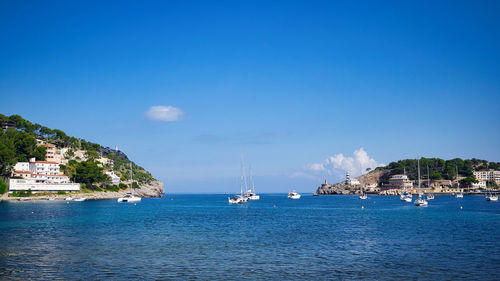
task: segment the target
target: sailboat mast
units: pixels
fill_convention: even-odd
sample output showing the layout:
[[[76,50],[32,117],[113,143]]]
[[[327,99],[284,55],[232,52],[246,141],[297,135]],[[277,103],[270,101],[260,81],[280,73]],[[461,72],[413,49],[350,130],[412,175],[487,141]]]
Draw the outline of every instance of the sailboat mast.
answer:
[[[430,178],[429,171],[429,167],[427,164],[427,169],[428,183],[428,188],[430,188]]]
[[[251,187],[253,193],[255,193],[255,187],[253,178],[252,173],[252,169],[250,165],[249,167],[249,183]]]
[[[458,179],[458,168],[456,164],[456,173],[457,187],[458,192],[460,192],[460,185]]]
[[[243,152],[241,155],[241,177],[240,190],[240,194],[243,195],[243,191],[244,181],[245,180],[244,177],[244,167]]]
[[[420,170],[419,159],[417,160],[418,168],[418,188],[420,189],[421,186],[420,181]]]

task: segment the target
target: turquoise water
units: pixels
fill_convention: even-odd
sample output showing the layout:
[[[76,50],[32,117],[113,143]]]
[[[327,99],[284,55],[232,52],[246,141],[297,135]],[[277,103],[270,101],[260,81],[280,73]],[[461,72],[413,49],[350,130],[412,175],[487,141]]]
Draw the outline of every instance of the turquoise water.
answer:
[[[63,280],[138,279],[218,280],[223,279],[264,280],[317,280],[334,279],[357,280],[395,280],[410,279],[433,280],[498,280],[500,267],[500,202],[486,202],[482,196],[467,196],[461,200],[450,196],[439,196],[426,208],[418,208],[408,203],[400,202],[398,197],[371,196],[369,200],[360,200],[355,196],[330,196],[322,197],[304,196],[299,200],[287,200],[285,194],[261,195],[261,200],[238,206],[228,205],[226,195],[175,195],[154,199],[144,199],[138,205],[118,203],[114,200],[75,202],[12,202],[0,204],[0,279],[59,279]]]

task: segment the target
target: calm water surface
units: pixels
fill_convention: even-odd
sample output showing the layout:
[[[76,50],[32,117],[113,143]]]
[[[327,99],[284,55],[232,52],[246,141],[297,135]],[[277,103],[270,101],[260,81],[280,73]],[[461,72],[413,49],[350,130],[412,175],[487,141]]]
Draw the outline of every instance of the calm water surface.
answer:
[[[332,279],[355,280],[365,279],[380,280],[500,280],[500,202],[486,202],[482,196],[467,196],[461,200],[450,196],[439,196],[426,208],[418,208],[408,203],[400,202],[398,197],[371,196],[369,200],[359,200],[356,196],[303,197],[299,200],[287,200],[285,194],[274,195],[262,195],[260,200],[241,206],[229,206],[225,195],[174,195],[158,199],[144,199],[138,205],[118,203],[114,200],[77,202],[12,202],[0,204],[0,279],[59,279],[63,280],[138,279],[216,280],[221,279],[266,280],[321,280]]]

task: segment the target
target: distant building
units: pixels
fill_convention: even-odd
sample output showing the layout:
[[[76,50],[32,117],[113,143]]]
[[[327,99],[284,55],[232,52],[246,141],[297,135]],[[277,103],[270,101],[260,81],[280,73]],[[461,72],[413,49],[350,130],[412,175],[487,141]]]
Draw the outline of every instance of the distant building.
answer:
[[[405,189],[409,189],[413,188],[413,186],[414,182],[407,177],[407,176],[403,174],[399,174],[397,175],[393,175],[389,180],[389,184],[390,188]]]
[[[346,185],[360,185],[360,181],[359,180],[350,178],[350,176],[348,172],[346,174],[346,182],[345,180]]]
[[[56,148],[54,144],[46,143],[45,144],[41,144],[38,146],[46,147],[46,160],[49,161],[53,162],[60,163],[60,158],[58,159],[56,159]]]
[[[30,189],[34,192],[69,191],[76,191],[80,190],[80,184],[74,183],[70,183],[69,177],[61,173],[59,164],[51,161],[36,161],[35,158],[31,158],[29,162],[19,162],[14,166],[14,170],[11,175],[17,177],[22,177],[22,179],[9,179],[9,192],[20,191],[26,191]]]
[[[486,186],[486,181],[480,181],[477,183],[472,183],[472,188],[475,189],[486,189],[487,185]]]
[[[110,176],[111,180],[110,184],[119,184],[121,181],[120,177],[117,175],[112,171],[109,171],[105,173],[109,176]]]
[[[500,184],[500,171],[489,169],[491,170],[479,171],[474,171],[473,173],[475,177],[478,181],[494,181],[497,185]]]
[[[11,121],[3,121],[5,122],[1,122],[1,126],[3,130],[6,130],[10,128],[16,128],[16,123],[15,123]]]

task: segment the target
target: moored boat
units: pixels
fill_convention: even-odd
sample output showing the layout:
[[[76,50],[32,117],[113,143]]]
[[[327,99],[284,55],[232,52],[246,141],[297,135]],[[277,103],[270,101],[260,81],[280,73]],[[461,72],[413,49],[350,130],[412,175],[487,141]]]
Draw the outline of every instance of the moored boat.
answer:
[[[415,200],[414,205],[418,207],[424,207],[428,206],[428,202],[425,199],[421,194],[420,192],[419,195],[418,199]]]
[[[288,193],[288,199],[300,199],[301,197],[301,195],[294,190]]]
[[[498,195],[494,195],[490,193],[485,197],[486,202],[487,201],[498,201]]]
[[[136,202],[140,202],[142,198],[134,195],[130,192],[129,192],[123,196],[117,199],[117,202],[125,202],[129,203]]]

